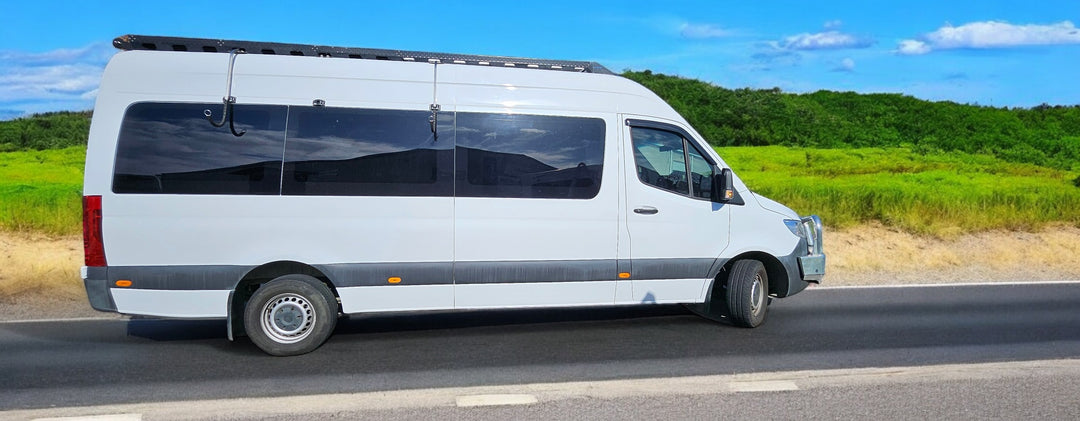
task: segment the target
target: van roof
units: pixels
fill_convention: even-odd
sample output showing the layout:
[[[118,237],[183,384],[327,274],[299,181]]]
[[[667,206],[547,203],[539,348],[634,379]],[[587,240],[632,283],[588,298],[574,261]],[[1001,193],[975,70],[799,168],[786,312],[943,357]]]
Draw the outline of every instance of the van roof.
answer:
[[[228,53],[233,50],[249,54],[281,55],[399,61],[410,61],[446,64],[455,64],[498,67],[523,68],[588,73],[615,74],[597,62],[541,59],[444,53],[381,49],[264,42],[140,35],[124,35],[113,39],[113,47],[123,50],[148,50]]]

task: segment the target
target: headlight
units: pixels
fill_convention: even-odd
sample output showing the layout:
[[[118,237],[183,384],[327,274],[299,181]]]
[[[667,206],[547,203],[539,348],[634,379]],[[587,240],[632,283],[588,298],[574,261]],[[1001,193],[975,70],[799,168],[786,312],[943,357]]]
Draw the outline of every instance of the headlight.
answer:
[[[822,242],[822,224],[820,218],[814,215],[801,218],[802,230],[807,241],[808,251],[811,255],[822,254],[824,253]]]
[[[800,237],[804,237],[805,235],[804,231],[800,228],[802,224],[800,220],[785,219],[784,222],[785,226],[789,229],[792,234]]]

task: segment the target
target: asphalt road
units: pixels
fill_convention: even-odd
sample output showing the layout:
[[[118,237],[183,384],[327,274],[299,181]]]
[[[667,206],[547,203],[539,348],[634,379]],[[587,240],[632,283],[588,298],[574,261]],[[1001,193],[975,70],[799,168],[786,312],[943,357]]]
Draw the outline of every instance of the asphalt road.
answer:
[[[677,306],[468,312],[343,318],[334,336],[314,354],[279,359],[265,355],[245,339],[229,343],[221,321],[118,320],[0,323],[0,410],[182,400],[356,392],[447,387],[872,367],[891,367],[1080,358],[1080,283],[809,290],[792,298],[774,301],[766,324],[756,329],[743,329],[699,319]]]
[[[291,414],[280,416],[234,417],[226,415],[225,419],[250,419],[292,421],[301,418],[308,420],[481,420],[493,421],[514,420],[785,420],[1010,420],[1075,420],[1080,404],[1075,397],[1080,385],[1075,377],[1049,375],[1031,379],[1002,378],[904,384],[883,384],[840,386],[794,392],[651,396],[645,399],[635,396],[606,399],[564,399],[530,405],[466,408],[450,406],[317,413]]]

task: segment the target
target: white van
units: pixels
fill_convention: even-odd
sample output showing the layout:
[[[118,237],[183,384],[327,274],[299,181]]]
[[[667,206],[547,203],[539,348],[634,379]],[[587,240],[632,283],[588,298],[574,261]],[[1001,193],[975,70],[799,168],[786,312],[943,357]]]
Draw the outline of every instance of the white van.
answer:
[[[109,61],[100,86],[89,136],[84,185],[85,284],[91,305],[101,311],[178,318],[228,318],[229,336],[243,332],[270,355],[296,355],[314,350],[328,338],[340,314],[432,310],[686,303],[701,314],[751,328],[763,323],[770,298],[793,295],[824,276],[821,223],[817,216],[800,217],[789,208],[751,192],[686,121],[651,91],[594,63],[132,35],[113,40],[120,52]]]

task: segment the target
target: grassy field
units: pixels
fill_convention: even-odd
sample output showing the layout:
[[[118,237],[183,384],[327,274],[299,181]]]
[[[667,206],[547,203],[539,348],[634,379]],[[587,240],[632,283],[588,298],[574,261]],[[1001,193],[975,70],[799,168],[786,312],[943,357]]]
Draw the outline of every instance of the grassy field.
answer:
[[[914,233],[947,237],[959,234],[999,229],[1032,231],[1054,223],[1080,227],[1080,188],[1074,184],[1078,173],[1026,164],[1009,163],[990,156],[965,154],[960,152],[920,154],[904,148],[814,149],[769,146],[718,148],[720,154],[753,190],[789,206],[802,214],[818,213],[830,228],[842,228],[872,222]],[[0,228],[9,231],[59,235],[78,234],[81,229],[81,183],[85,148],[76,146],[65,149],[0,153]]]
[[[909,232],[947,237],[959,234],[999,229],[1031,231],[1053,224],[1080,226],[1080,188],[1074,184],[1078,173],[1025,164],[1010,163],[990,156],[965,154],[960,152],[919,154],[905,148],[811,149],[771,146],[718,148],[720,154],[753,190],[789,206],[802,214],[818,213],[829,227],[841,228],[874,221]]]
[[[34,232],[53,235],[78,234],[81,230],[81,204],[82,178],[85,155],[85,146],[75,146],[62,149],[36,151],[6,152],[0,153],[0,228],[9,231]]]

